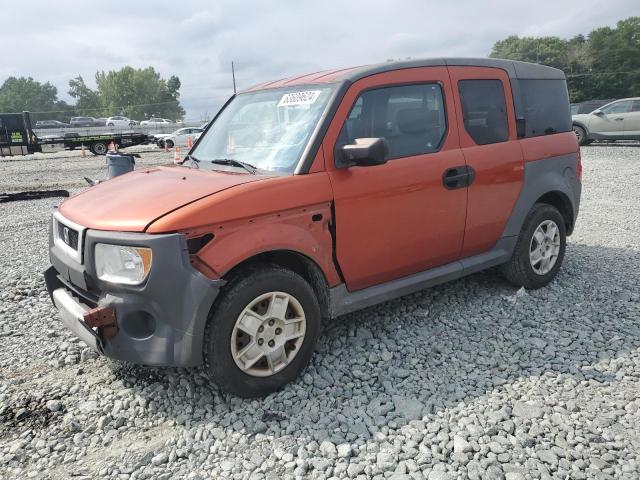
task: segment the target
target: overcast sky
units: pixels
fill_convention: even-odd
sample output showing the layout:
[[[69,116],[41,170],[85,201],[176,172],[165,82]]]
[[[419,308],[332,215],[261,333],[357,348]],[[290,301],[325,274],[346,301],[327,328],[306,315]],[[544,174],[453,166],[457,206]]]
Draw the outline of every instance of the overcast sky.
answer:
[[[48,81],[58,87],[60,98],[68,101],[68,80],[79,74],[93,87],[95,70],[113,70],[128,65],[139,67],[154,66],[165,78],[175,73],[182,81],[181,100],[189,119],[199,119],[207,113],[211,115],[232,91],[230,61],[235,60],[237,83],[240,88],[275,78],[326,69],[380,62],[392,58],[447,56],[487,56],[494,42],[514,33],[521,36],[554,35],[567,38],[600,26],[613,26],[619,20],[640,13],[640,0],[534,0],[445,0],[285,1],[197,0],[138,2],[134,0],[34,1],[19,2],[12,8],[2,8],[0,27],[0,84],[9,76],[31,76],[38,81]]]

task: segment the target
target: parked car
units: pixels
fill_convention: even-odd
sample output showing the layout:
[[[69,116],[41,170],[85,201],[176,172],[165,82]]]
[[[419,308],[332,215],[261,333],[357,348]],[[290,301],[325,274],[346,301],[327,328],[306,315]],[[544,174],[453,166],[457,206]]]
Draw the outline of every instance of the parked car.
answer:
[[[616,100],[587,114],[572,115],[573,129],[580,145],[586,145],[596,140],[640,140],[640,97]]]
[[[166,145],[169,149],[175,146],[188,146],[188,140],[190,137],[193,143],[199,138],[203,131],[201,128],[195,127],[186,127],[177,130],[170,134],[162,135],[156,135],[155,137],[157,145],[162,148]]]
[[[307,365],[325,320],[498,265],[511,283],[530,289],[542,288],[554,279],[563,262],[567,236],[573,231],[579,208],[582,170],[579,149],[572,127],[564,73],[554,68],[507,60],[454,58],[392,62],[294,77],[249,88],[229,101],[180,166],[145,168],[102,183],[64,201],[53,215],[49,252],[51,266],[45,273],[47,287],[65,325],[95,350],[114,358],[146,365],[203,366],[213,382],[240,396],[265,395],[292,381]]]
[[[65,123],[55,120],[44,120],[40,121],[37,121],[34,127],[36,129],[50,129],[54,128],[58,129],[65,128],[69,127],[69,124]]]
[[[73,117],[70,121],[70,127],[90,127],[99,126],[100,122],[96,119],[92,117]]]
[[[143,121],[140,122],[141,125],[145,125],[164,124],[170,124],[175,123],[170,120],[162,118],[150,118],[150,119]]]
[[[106,119],[106,126],[127,127],[135,124],[135,122],[126,117],[122,116],[113,116]]]
[[[106,123],[107,119],[102,117],[95,119],[94,126],[106,126]]]
[[[607,99],[603,100],[590,100],[571,104],[571,115],[582,114],[590,113],[596,109],[609,103],[614,101],[616,99]]]

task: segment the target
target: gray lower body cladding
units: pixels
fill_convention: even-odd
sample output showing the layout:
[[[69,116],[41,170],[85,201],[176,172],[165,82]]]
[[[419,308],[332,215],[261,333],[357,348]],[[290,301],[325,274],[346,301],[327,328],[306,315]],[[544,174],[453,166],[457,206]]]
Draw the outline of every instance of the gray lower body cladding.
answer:
[[[56,289],[63,289],[85,308],[100,306],[112,307],[116,313],[118,333],[110,339],[97,338],[98,349],[108,357],[145,365],[182,367],[199,365],[202,361],[204,330],[209,312],[223,282],[209,280],[190,265],[185,238],[180,234],[152,235],[87,230],[84,245],[84,262],[80,263],[73,259],[50,240],[50,256],[51,266],[45,273],[47,288],[52,298]],[[153,254],[152,268],[146,281],[140,286],[115,285],[98,280],[94,268],[93,251],[96,243],[151,247]]]
[[[566,208],[570,210],[571,220],[566,232],[571,233],[578,214],[581,195],[581,182],[577,179],[578,159],[577,154],[571,154],[525,163],[523,187],[501,237],[492,249],[484,253],[470,257],[395,280],[350,293],[344,283],[330,289],[330,316],[335,317],[342,315],[468,275],[507,262],[511,257],[524,222],[527,215],[536,202],[545,195],[551,193],[558,195],[566,201]]]

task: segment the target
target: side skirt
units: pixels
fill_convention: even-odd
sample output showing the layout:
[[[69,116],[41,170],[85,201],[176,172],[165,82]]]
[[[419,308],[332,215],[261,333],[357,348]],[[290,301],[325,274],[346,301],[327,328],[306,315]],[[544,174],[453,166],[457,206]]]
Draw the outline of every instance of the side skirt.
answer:
[[[333,318],[403,296],[477,272],[506,262],[510,259],[518,237],[502,237],[492,249],[484,253],[470,257],[405,277],[350,293],[344,283],[330,289],[330,314]]]

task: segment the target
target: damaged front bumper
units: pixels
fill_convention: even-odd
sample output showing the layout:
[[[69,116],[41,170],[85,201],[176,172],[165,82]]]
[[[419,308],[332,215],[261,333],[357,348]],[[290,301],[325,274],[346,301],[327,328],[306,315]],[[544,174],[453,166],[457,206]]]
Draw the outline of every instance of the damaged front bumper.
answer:
[[[185,238],[182,234],[153,235],[123,232],[108,232],[87,229],[83,231],[78,254],[74,255],[50,234],[49,250],[51,265],[45,273],[47,289],[63,323],[93,349],[113,358],[145,365],[164,366],[194,366],[202,363],[204,331],[210,309],[224,281],[208,279],[191,265]],[[131,286],[113,284],[98,280],[94,265],[93,252],[96,243],[149,247],[153,252],[153,265],[143,285]],[[96,315],[106,308],[112,310],[116,321],[112,324],[98,321]]]

